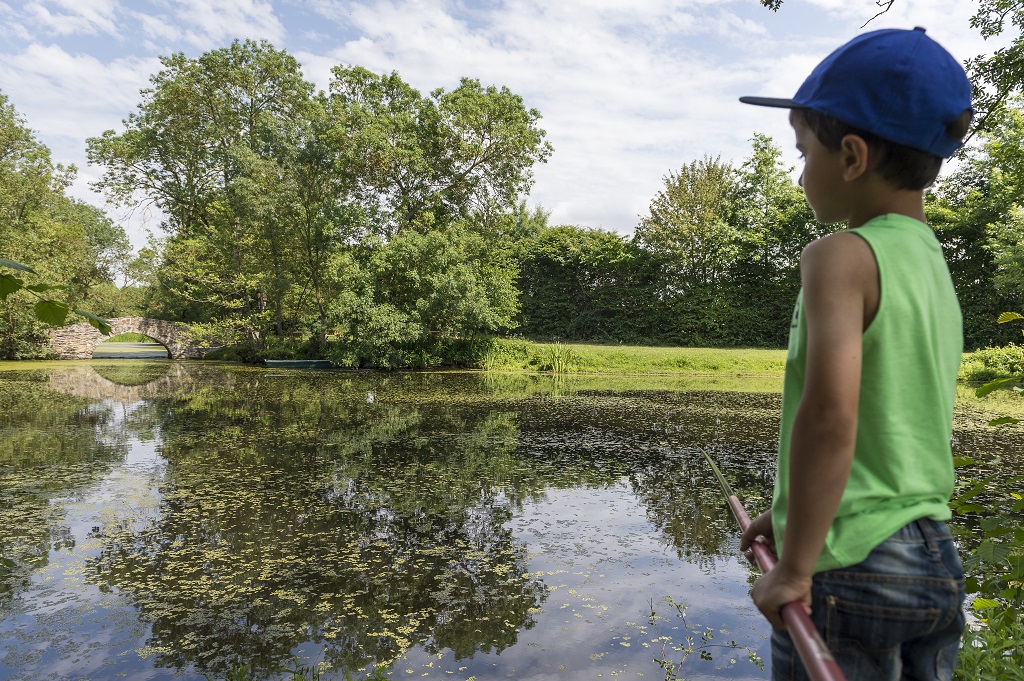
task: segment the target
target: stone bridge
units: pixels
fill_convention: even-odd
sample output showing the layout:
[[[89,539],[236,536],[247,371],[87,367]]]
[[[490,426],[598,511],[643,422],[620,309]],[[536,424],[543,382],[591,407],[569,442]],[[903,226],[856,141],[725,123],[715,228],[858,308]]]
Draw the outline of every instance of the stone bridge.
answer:
[[[114,335],[130,332],[140,333],[150,337],[166,347],[172,359],[192,359],[201,358],[208,350],[193,344],[189,337],[187,325],[176,322],[137,317],[107,319]],[[91,359],[95,348],[107,338],[88,323],[51,329],[49,346],[57,359]]]

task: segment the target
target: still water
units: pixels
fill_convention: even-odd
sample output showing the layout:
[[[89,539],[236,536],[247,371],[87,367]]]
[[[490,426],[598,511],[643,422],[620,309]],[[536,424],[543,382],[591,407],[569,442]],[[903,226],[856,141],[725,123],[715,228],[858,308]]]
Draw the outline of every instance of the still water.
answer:
[[[183,362],[91,362],[0,370],[0,679],[218,679],[246,664],[256,678],[291,678],[275,670],[319,667],[327,678],[364,677],[377,665],[393,679],[523,679],[666,678],[656,659],[679,664],[682,678],[767,679],[750,655],[768,658],[767,628],[746,597],[753,572],[737,558],[738,536],[699,448],[712,450],[751,512],[763,507],[770,490],[780,397],[776,379],[605,380],[459,373],[411,374],[311,372]],[[981,430],[961,418],[957,436],[977,449]]]

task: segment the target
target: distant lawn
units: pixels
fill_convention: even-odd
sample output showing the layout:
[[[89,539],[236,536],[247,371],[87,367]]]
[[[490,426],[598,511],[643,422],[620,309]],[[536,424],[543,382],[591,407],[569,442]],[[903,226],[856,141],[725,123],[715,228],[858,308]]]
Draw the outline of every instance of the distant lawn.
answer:
[[[568,345],[577,358],[575,363],[578,371],[585,372],[687,374],[780,375],[784,372],[787,351],[770,349],[734,349],[582,345]]]
[[[143,334],[132,332],[128,332],[106,338],[103,342],[111,342],[154,343],[159,343],[150,337]]]
[[[711,375],[781,376],[784,370],[787,351],[783,349],[728,348],[724,349],[547,343],[537,343],[521,340],[507,340],[499,343],[484,364],[486,369],[494,371],[553,371],[557,373],[615,374]]]

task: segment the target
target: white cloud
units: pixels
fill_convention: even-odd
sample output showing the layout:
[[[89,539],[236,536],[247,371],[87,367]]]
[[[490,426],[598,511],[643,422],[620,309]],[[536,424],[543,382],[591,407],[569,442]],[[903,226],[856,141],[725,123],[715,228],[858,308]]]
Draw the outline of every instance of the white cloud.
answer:
[[[23,12],[49,32],[59,35],[87,34],[91,35],[103,33],[113,35],[118,34],[116,17],[119,7],[118,0],[90,0],[86,3],[79,0],[40,0],[26,4]]]
[[[57,45],[32,44],[18,54],[0,54],[0,89],[7,93],[30,122],[30,126],[46,135],[81,140],[114,125],[137,104],[139,89],[145,86],[148,76],[160,66],[156,58],[124,57],[105,63],[89,55],[72,55]]]
[[[174,5],[174,17],[183,27],[184,38],[200,49],[214,49],[224,46],[235,38],[265,39],[280,46],[284,40],[286,32],[275,11],[272,3],[264,0],[220,0],[213,2],[206,0],[177,0]]]

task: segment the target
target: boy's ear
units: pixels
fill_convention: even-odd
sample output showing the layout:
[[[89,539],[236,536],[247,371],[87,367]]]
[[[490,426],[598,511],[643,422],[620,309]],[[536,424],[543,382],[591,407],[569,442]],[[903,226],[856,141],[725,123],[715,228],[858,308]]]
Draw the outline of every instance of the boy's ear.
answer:
[[[853,181],[864,175],[870,167],[870,147],[860,135],[848,134],[841,139],[839,151],[843,165],[843,178],[847,181]]]

